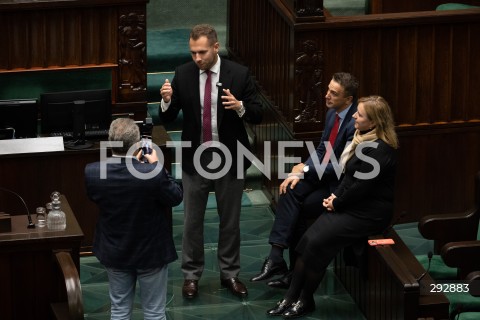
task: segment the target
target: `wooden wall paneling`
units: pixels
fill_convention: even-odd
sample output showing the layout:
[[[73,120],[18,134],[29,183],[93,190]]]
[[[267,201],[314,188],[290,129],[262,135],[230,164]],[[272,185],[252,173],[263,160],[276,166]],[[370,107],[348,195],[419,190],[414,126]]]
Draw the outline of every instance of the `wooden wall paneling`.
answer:
[[[92,64],[101,64],[100,47],[103,37],[101,36],[104,32],[101,27],[100,18],[103,14],[102,10],[98,8],[92,9],[83,10],[81,18],[83,22],[81,26],[81,41],[82,39],[81,51],[83,60]]]
[[[397,28],[390,28],[379,28],[382,40],[380,44],[381,58],[379,65],[380,65],[381,79],[380,89],[378,93],[384,97],[389,103],[393,112],[395,121],[397,125],[401,123],[402,120],[399,113],[402,112],[402,106],[398,104],[398,97],[400,93],[398,87],[399,78],[397,77],[399,70],[402,66],[401,66],[395,62],[399,60],[399,43],[398,39]],[[361,82],[359,87],[362,87]]]
[[[381,42],[380,33],[378,28],[372,28],[363,32],[356,30],[352,32],[353,41],[353,47],[352,45],[353,52],[351,55],[353,62],[352,70],[357,70],[355,76],[358,77],[360,84],[362,96],[375,95],[380,95],[381,72],[380,64],[382,51],[380,50],[381,46]],[[357,51],[360,54],[356,54]]]
[[[10,291],[13,286],[13,282],[14,282],[12,278],[8,276],[1,276],[4,275],[10,275],[12,271],[11,266],[9,262],[9,258],[5,256],[0,256],[0,280],[2,280],[2,284],[0,287],[0,295],[2,299],[6,306],[10,306],[13,305],[13,300],[10,294]],[[3,308],[2,311],[2,317],[9,319],[13,318],[13,311],[9,308]]]
[[[395,212],[397,216],[405,211],[407,215],[402,221],[406,222],[415,221],[422,216],[435,213],[439,214],[443,213],[460,212],[468,209],[474,204],[473,183],[473,177],[480,168],[480,149],[478,142],[480,138],[480,126],[472,126],[465,128],[459,127],[448,129],[436,129],[432,127],[407,131],[400,130],[399,135],[400,140],[399,161],[397,172],[395,200]]]
[[[107,16],[102,19],[103,23],[101,32],[106,35],[102,40],[103,47],[102,48],[101,53],[104,62],[110,62],[118,65],[117,57],[118,51],[118,30],[119,26],[118,19],[118,9],[114,8],[106,8]],[[144,11],[146,15],[146,11]],[[146,59],[146,52],[145,57]]]
[[[35,212],[35,208],[40,205],[36,200],[37,195],[36,193],[43,182],[32,178],[32,177],[36,177],[37,173],[42,171],[37,164],[25,159],[18,159],[15,165],[14,163],[9,161],[3,162],[0,168],[0,176],[2,177],[2,181],[8,181],[12,182],[8,186],[2,183],[2,186],[10,190],[19,194],[27,204],[29,212],[33,215]],[[27,214],[25,207],[20,200],[13,195],[0,191],[0,198],[1,210],[10,214]],[[22,170],[21,175],[14,169],[17,164],[21,166]]]
[[[64,43],[66,44],[64,48],[64,58],[66,66],[72,66],[76,65],[78,66],[83,64],[82,57],[83,57],[82,50],[82,44],[78,41],[73,41],[70,39],[82,39],[82,28],[81,28],[83,17],[82,19],[82,14],[75,10],[66,10],[63,12],[64,18]]]
[[[12,15],[11,19],[18,19],[16,23],[12,26],[10,31],[11,35],[10,40],[13,40],[11,45],[6,49],[10,51],[9,58],[11,67],[16,68],[28,68],[28,63],[30,48],[28,44],[29,35],[28,30],[28,20],[24,20],[17,15]]]
[[[478,54],[480,51],[480,41],[478,41],[480,33],[480,23],[475,23],[477,24],[470,25],[469,32],[469,43],[470,51],[468,57],[469,64],[468,66],[469,70],[467,86],[468,89],[466,93],[465,99],[465,103],[467,110],[466,115],[466,119],[472,120],[470,119],[480,120],[480,114],[479,99],[477,95],[480,91],[480,72],[475,71],[480,69],[480,59],[478,58]]]
[[[417,59],[416,55],[411,53],[417,51],[418,40],[415,27],[398,28],[399,52],[397,63],[399,65],[398,74],[398,86],[397,107],[401,108],[397,114],[397,124],[412,124],[416,123],[416,112],[415,107],[416,93],[415,89],[417,84],[416,81],[416,59]]]
[[[452,93],[451,89],[452,81],[452,54],[454,49],[452,46],[452,39],[453,35],[450,25],[437,25],[435,29],[434,39],[435,43],[435,52],[434,56],[435,64],[435,69],[434,76],[432,79],[434,86],[434,98],[432,112],[432,123],[446,123],[450,121],[450,110],[451,106],[450,99]]]
[[[275,22],[274,30],[279,30],[279,32],[274,32],[275,44],[279,49],[277,50],[274,46],[272,49],[273,56],[275,56],[274,64],[275,66],[274,71],[278,78],[284,80],[280,81],[275,81],[275,86],[276,90],[275,95],[279,98],[276,102],[276,106],[278,109],[281,105],[284,110],[282,111],[285,115],[286,119],[293,119],[293,108],[285,108],[284,106],[292,105],[288,103],[291,90],[288,89],[290,85],[289,80],[291,69],[290,71],[289,57],[292,51],[291,46],[291,42],[288,35],[290,34],[291,27],[286,24],[286,22],[278,17],[273,10],[270,10],[270,14]]]
[[[10,36],[11,38],[12,31],[9,27],[9,23],[8,23],[10,18],[4,13],[0,11],[0,42],[1,44],[5,44],[10,43]],[[9,61],[10,54],[10,50],[7,48],[8,49],[0,50],[0,69],[8,69],[10,60]]]
[[[265,75],[270,73],[271,54],[272,37],[270,37],[260,43],[255,43],[255,34],[267,34],[267,24],[262,21],[264,19],[258,19],[260,17],[264,17],[270,21],[268,12],[266,10],[266,5],[263,1],[259,6],[259,9],[257,13],[257,18],[255,20],[249,33],[252,37],[249,37],[250,41],[250,45],[254,48],[252,54],[257,58],[258,64],[257,64],[259,79],[266,79]]]
[[[65,44],[64,41],[65,40],[64,33],[64,27],[63,22],[64,18],[62,13],[54,10],[44,10],[45,17],[46,41],[46,45],[44,50],[46,51],[46,66],[51,67],[61,67],[65,65],[63,58],[63,49]],[[79,40],[78,38],[73,41]]]
[[[288,119],[292,119],[294,116],[293,110],[295,101],[295,92],[290,88],[293,88],[295,84],[295,67],[294,63],[295,55],[295,33],[293,28],[289,25],[287,21],[281,20],[279,22],[283,25],[283,29],[285,32],[278,41],[285,41],[286,46],[285,51],[281,55],[285,68],[285,73],[283,79],[286,79],[284,88],[280,89],[281,95],[279,96],[285,98],[277,100],[286,102],[286,104],[281,105],[277,104],[277,108],[279,108],[286,115],[290,115],[290,118],[285,118],[288,122]],[[281,19],[278,16],[277,19]],[[278,101],[274,99],[273,101]]]
[[[30,48],[28,63],[27,68],[41,68],[46,67],[46,50],[45,52],[46,44],[45,17],[41,12],[35,11],[36,12],[31,12],[28,21],[30,40],[31,47]]]
[[[351,59],[348,55],[349,49],[346,48],[352,45],[350,39],[349,35],[344,34],[338,30],[321,30],[318,35],[324,35],[324,37],[319,37],[319,46],[324,55],[325,67],[324,78],[325,76],[325,91],[328,86],[333,74],[340,71],[351,72],[353,71],[348,68],[348,64],[342,59]],[[355,49],[352,53],[356,54]]]
[[[453,122],[466,120],[466,110],[468,106],[466,102],[468,94],[468,87],[470,72],[470,43],[470,35],[468,26],[462,24],[452,26],[452,55],[451,59],[452,63],[451,74],[452,72],[451,95],[449,101],[451,107],[450,112],[450,118]]]
[[[434,53],[435,49],[434,44],[435,44],[433,35],[434,33],[434,28],[429,25],[416,27],[418,43],[417,49],[414,53],[416,54],[416,77],[415,98],[416,112],[415,119],[417,124],[428,124],[432,122],[431,112],[436,112],[430,108],[434,99],[433,94],[434,90],[432,81],[431,80],[434,76]]]

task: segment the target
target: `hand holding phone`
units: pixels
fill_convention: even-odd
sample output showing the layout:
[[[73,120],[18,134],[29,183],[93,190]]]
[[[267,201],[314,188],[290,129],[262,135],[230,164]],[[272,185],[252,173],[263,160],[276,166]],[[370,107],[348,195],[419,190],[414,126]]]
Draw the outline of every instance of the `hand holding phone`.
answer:
[[[151,154],[152,152],[152,141],[150,136],[142,136],[141,145],[142,151],[142,155],[147,154]]]

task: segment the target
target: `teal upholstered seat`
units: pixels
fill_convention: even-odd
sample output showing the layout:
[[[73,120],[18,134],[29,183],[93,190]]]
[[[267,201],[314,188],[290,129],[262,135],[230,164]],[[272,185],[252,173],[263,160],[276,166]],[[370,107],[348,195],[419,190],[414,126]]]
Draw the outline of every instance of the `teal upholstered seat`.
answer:
[[[39,98],[42,93],[51,92],[69,91],[95,89],[110,89],[112,86],[112,74],[110,69],[94,69],[92,70],[62,70],[47,72],[30,72],[4,73],[0,75],[0,99],[26,99]]]
[[[458,3],[448,3],[444,4],[437,6],[436,10],[460,10],[465,9],[480,8],[480,6],[476,6]]]
[[[430,266],[429,273],[432,278],[437,280],[441,280],[456,279],[457,275],[457,268],[449,267],[443,262],[441,255],[435,254],[432,258],[430,262]],[[425,255],[416,255],[417,260],[421,263],[424,268],[427,269],[429,264],[428,257]]]

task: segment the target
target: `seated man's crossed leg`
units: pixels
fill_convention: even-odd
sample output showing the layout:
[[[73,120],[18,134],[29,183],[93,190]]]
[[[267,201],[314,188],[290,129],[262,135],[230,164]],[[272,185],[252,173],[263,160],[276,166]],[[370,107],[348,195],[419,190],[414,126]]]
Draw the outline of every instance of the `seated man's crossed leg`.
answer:
[[[295,263],[295,257],[294,250],[290,250],[290,267],[289,269],[283,255],[284,250],[288,248],[294,249],[298,241],[308,227],[309,223],[317,218],[323,211],[322,201],[331,194],[329,185],[316,179],[307,178],[298,182],[293,188],[287,187],[286,192],[279,197],[273,226],[269,237],[269,241],[271,248],[269,255],[264,262],[260,272],[249,280],[254,281],[258,281],[267,280],[276,275],[281,275],[281,277],[268,283],[271,287],[288,288],[290,281],[290,275]]]

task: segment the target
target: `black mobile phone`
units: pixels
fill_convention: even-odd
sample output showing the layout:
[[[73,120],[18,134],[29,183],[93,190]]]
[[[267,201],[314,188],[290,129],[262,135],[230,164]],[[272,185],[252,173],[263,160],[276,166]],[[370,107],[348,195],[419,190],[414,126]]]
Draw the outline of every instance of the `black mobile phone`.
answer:
[[[142,136],[141,143],[142,155],[149,154],[153,153],[152,152],[152,143],[151,136]]]

